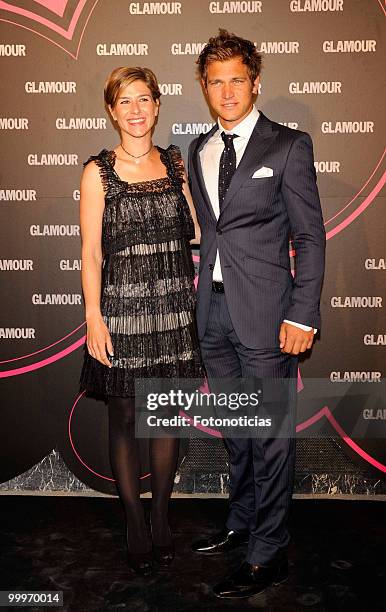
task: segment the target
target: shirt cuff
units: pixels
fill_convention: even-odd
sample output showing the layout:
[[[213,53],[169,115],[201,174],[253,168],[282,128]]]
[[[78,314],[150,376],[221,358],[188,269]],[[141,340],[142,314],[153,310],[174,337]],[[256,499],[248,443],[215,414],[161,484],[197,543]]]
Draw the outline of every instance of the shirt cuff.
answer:
[[[288,323],[305,331],[311,331],[312,327],[295,322],[286,319],[285,318],[283,322],[284,322]],[[318,330],[316,329],[318,328],[314,328],[314,334],[316,334]]]

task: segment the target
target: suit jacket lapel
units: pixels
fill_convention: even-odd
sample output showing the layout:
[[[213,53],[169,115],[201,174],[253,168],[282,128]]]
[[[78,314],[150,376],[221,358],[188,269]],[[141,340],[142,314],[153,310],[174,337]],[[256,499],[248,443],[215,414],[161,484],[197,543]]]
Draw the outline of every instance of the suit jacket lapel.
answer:
[[[273,130],[271,121],[260,111],[260,116],[256,123],[255,127],[250,138],[242,158],[233,176],[222,206],[221,215],[225,209],[242,185],[244,181],[250,178],[267,149],[271,146],[276,137],[278,132]],[[234,131],[237,133],[237,126]]]
[[[202,169],[200,158],[200,152],[206,143],[209,139],[218,129],[217,122],[211,130],[202,137],[198,139],[197,144],[192,157],[193,165],[196,175],[198,184],[200,188],[203,199],[212,215],[217,222],[210,200],[205,184]]]

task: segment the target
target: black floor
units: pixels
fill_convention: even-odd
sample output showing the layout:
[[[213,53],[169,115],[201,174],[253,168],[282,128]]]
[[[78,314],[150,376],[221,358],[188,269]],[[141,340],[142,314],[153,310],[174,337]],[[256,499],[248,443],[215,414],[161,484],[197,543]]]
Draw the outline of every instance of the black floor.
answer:
[[[115,499],[51,497],[3,496],[1,500],[0,536],[1,540],[0,590],[62,590],[65,598],[62,610],[79,612],[128,610],[143,612],[258,609],[268,611],[329,611],[342,610],[374,612],[386,609],[385,517],[386,509],[384,502],[323,500],[294,500],[290,523],[292,536],[289,554],[290,578],[287,583],[248,600],[234,601],[219,600],[212,595],[210,587],[242,561],[242,552],[209,558],[196,555],[190,551],[190,543],[197,535],[212,533],[223,524],[226,513],[226,502],[222,500],[173,500],[171,506],[171,522],[175,538],[176,558],[170,570],[146,579],[132,574],[125,564],[125,550],[122,531],[123,515],[119,501]],[[23,609],[39,610],[51,608],[32,607]]]

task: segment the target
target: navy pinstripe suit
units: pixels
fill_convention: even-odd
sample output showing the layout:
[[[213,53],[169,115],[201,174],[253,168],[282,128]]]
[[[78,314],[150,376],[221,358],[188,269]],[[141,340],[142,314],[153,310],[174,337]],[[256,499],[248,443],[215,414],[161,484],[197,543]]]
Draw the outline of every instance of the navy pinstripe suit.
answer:
[[[276,378],[296,377],[297,358],[281,353],[279,346],[279,329],[284,319],[320,328],[319,302],[324,269],[325,234],[313,161],[312,141],[308,134],[288,128],[271,121],[261,113],[228,189],[218,220],[214,214],[204,182],[199,152],[218,128],[217,123],[209,133],[194,140],[189,147],[189,182],[201,229],[200,270],[198,289],[197,322],[203,357],[209,378],[267,377]],[[228,439],[224,441],[229,452],[230,468],[230,508],[227,527],[239,531],[248,530],[250,534],[247,561],[254,564],[270,565],[283,555],[289,540],[286,523],[292,488],[294,457],[294,439]],[[217,248],[219,252],[225,294],[212,293],[212,277]],[[293,280],[290,270],[289,245],[290,238],[296,251],[296,274]],[[272,168],[273,176],[255,179],[251,176],[262,166]]]

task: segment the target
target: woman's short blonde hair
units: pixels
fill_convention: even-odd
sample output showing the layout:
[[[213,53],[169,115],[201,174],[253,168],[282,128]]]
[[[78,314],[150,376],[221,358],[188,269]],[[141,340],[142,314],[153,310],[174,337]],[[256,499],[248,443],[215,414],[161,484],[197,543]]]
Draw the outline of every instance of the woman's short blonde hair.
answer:
[[[156,76],[149,68],[135,67],[118,67],[112,71],[107,80],[104,89],[104,99],[106,104],[112,108],[115,106],[121,89],[126,86],[137,80],[143,81],[148,87],[151,93],[153,100],[157,101],[161,95]]]

